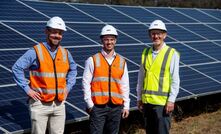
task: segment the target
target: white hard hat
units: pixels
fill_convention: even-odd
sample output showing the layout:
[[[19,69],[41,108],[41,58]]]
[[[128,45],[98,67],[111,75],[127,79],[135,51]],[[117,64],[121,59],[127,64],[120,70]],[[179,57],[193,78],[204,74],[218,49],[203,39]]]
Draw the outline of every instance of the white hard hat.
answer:
[[[105,25],[102,29],[100,35],[100,36],[107,35],[113,35],[118,36],[117,30],[111,25]]]
[[[59,29],[65,31],[67,31],[65,24],[65,23],[60,17],[54,16],[56,17],[52,17],[47,23],[46,27],[49,27],[55,29]]]
[[[156,20],[154,21],[150,24],[149,31],[152,30],[157,29],[165,31],[167,31],[165,24],[160,20]]]

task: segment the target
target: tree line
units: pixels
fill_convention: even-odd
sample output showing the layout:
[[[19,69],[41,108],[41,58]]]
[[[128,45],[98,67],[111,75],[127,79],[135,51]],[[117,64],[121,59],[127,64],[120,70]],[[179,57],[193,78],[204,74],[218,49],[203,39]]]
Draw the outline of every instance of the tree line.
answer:
[[[195,8],[208,8],[221,9],[221,0],[46,0],[49,1],[58,1],[73,2],[84,3],[101,4],[108,4],[121,5],[138,6],[145,6],[162,7],[178,7]]]

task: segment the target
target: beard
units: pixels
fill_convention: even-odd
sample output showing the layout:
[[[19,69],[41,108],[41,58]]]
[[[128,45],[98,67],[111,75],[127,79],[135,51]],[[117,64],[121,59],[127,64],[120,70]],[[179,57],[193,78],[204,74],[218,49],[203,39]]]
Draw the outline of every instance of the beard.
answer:
[[[50,40],[49,38],[49,43],[54,46],[56,46],[60,45],[60,43],[61,41],[56,39]]]
[[[59,46],[61,41],[61,38],[60,38],[53,36],[48,36],[48,41],[50,45],[55,46]]]

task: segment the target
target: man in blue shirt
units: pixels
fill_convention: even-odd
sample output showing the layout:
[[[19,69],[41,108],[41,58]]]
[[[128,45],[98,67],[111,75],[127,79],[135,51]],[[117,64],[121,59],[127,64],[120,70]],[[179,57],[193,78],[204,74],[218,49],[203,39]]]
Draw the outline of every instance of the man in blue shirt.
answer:
[[[61,47],[60,43],[62,39],[64,30],[66,32],[66,27],[64,21],[59,17],[52,17],[47,23],[45,30],[46,38],[46,42],[39,43],[32,48],[27,51],[24,55],[20,57],[12,67],[12,71],[14,75],[14,79],[19,86],[26,92],[29,97],[29,104],[31,116],[32,128],[32,133],[37,134],[41,134],[45,133],[48,124],[48,126],[50,133],[57,134],[64,134],[65,118],[65,107],[64,102],[68,94],[76,82],[77,66],[71,55],[69,51]],[[30,75],[30,81],[25,78],[24,71],[29,69]]]

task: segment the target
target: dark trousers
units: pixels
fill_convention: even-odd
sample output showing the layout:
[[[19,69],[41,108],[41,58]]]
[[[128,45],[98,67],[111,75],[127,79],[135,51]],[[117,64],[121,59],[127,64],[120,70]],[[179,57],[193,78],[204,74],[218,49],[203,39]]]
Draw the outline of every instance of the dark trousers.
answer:
[[[149,104],[144,104],[144,111],[146,127],[146,133],[149,134],[169,134],[169,132],[171,121],[171,114],[166,114],[164,108],[164,106],[155,105]]]
[[[118,134],[119,130],[122,108],[124,108],[120,105],[107,104],[105,105],[94,105],[90,114],[90,134]]]

